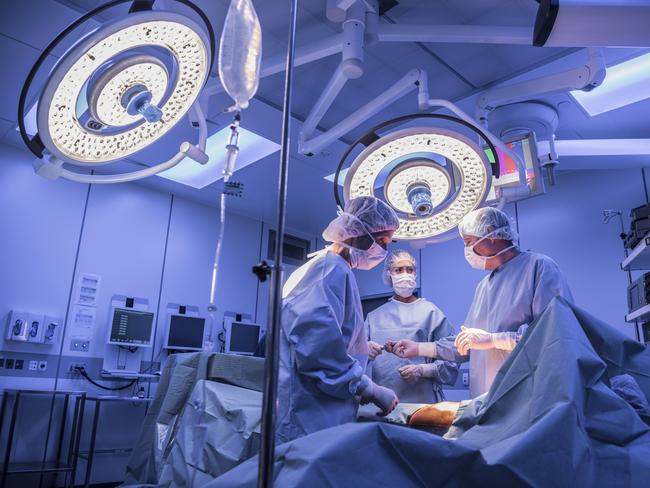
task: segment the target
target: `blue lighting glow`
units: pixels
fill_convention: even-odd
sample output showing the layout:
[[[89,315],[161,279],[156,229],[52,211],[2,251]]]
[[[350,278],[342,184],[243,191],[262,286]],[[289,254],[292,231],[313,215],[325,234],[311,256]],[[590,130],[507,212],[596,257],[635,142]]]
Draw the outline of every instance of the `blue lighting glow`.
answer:
[[[231,127],[227,126],[208,138],[206,145],[206,152],[209,157],[208,163],[202,165],[187,157],[176,166],[157,175],[198,189],[203,188],[223,177],[222,171],[226,160],[226,146],[229,141]],[[239,127],[239,151],[236,162],[235,171],[266,157],[280,149],[280,145],[241,127]]]
[[[339,186],[343,186],[345,181],[345,179],[349,170],[349,168],[345,168],[347,169],[342,169],[339,174],[339,181],[338,179]],[[335,173],[326,176],[323,178],[333,183],[335,178]]]
[[[578,91],[571,91],[570,94],[589,115],[593,116],[613,110],[645,99],[650,98],[650,52],[608,68],[605,79],[601,85],[588,92]]]

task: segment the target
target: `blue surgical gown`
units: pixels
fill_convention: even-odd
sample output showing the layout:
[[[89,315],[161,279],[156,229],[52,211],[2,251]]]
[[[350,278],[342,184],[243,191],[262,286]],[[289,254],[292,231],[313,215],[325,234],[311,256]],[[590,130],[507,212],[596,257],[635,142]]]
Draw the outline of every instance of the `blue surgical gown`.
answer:
[[[284,442],[330,427],[356,420],[358,402],[355,398],[355,394],[366,367],[368,350],[367,343],[367,331],[364,323],[360,297],[355,277],[348,263],[340,255],[330,252],[322,252],[293,273],[288,282],[292,285],[285,292],[282,309],[282,331],[280,339],[280,355],[278,397],[278,416],[277,435],[279,442]]]
[[[517,342],[532,322],[537,319],[554,297],[561,296],[572,303],[573,299],[565,277],[559,267],[552,259],[545,255],[531,252],[522,252],[485,277],[478,285],[464,325],[469,328],[478,328],[492,333],[499,332],[515,332]],[[511,351],[497,349],[479,350],[470,350],[470,396],[474,398],[488,391],[499,369]],[[463,360],[453,345],[453,340],[443,339],[436,342],[437,358],[458,361]]]
[[[432,342],[453,334],[452,326],[442,311],[432,303],[422,297],[412,303],[406,303],[393,299],[369,313],[366,318],[370,340],[382,345],[388,340],[409,339],[418,342]],[[392,354],[382,353],[368,364],[374,383],[393,389],[402,403],[436,403],[444,400],[441,384],[454,384],[458,373],[457,363],[438,360],[434,361],[434,376],[430,378],[422,378],[414,384],[409,384],[401,378],[398,368],[410,364],[420,364],[433,361],[420,357],[404,359]]]

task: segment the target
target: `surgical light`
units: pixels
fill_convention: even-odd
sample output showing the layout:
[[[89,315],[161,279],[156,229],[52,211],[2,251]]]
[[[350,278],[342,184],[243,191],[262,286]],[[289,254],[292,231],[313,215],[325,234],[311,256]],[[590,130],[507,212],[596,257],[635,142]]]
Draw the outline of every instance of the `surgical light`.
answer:
[[[103,5],[83,16],[70,26],[48,46],[30,72],[19,101],[19,129],[28,148],[43,161],[37,164],[37,173],[54,178],[60,176],[78,181],[97,183],[127,181],[150,175],[172,167],[188,156],[203,164],[208,160],[204,152],[207,133],[205,119],[196,100],[208,77],[213,61],[214,35],[205,15],[188,0],[175,0],[195,10],[205,24],[205,29],[186,16],[172,12],[152,10],[134,2],[128,15],[102,25],[78,41],[63,55],[50,73],[39,97],[36,109],[36,133],[31,139],[25,128],[24,107],[29,87],[43,60],[59,42],[85,21],[110,7],[129,2],[117,0]],[[183,143],[178,153],[166,162],[147,169],[122,175],[85,175],[63,168],[64,163],[85,167],[91,167],[124,159],[149,146],[165,135],[190,112],[195,126],[200,128],[197,145]]]
[[[427,241],[444,240],[443,236],[453,230],[467,213],[483,204],[491,186],[492,169],[485,153],[478,145],[462,134],[451,130],[434,127],[420,126],[393,131],[369,144],[355,159],[345,175],[344,196],[346,201],[361,196],[373,196],[384,199],[397,213],[400,225],[392,238],[398,240]],[[481,135],[481,130],[457,118],[440,114],[418,114],[391,120],[368,132],[376,134],[378,129],[395,123],[418,118],[435,118],[454,121],[472,129]],[[338,181],[344,161],[356,145],[366,138],[362,137],[350,147],[342,159],[335,177],[335,194],[338,202]],[[486,143],[491,146],[490,140],[485,138]]]
[[[592,117],[645,99],[650,98],[650,53],[634,58],[608,68],[606,76],[601,85],[590,91],[570,91],[571,97]]]

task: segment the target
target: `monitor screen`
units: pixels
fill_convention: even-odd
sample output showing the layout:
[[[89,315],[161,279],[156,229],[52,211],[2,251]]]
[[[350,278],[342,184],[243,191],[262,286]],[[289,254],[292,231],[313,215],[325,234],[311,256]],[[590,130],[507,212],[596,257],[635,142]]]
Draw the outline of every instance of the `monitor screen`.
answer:
[[[150,346],[154,314],[150,312],[139,311],[129,309],[115,308],[113,314],[112,322],[109,340],[109,344],[119,345]]]
[[[171,349],[194,350],[201,350],[203,346],[203,342],[205,323],[205,319],[200,317],[195,317],[183,315],[171,315],[168,334],[167,347]]]
[[[505,144],[524,160],[526,168],[526,179],[532,195],[542,194],[544,190],[542,185],[538,159],[535,138],[532,134]],[[497,152],[499,159],[499,169],[500,177],[492,179],[492,187],[487,198],[488,202],[497,198],[495,189],[499,187],[519,185],[519,176],[516,163],[511,157],[497,148]],[[488,147],[485,152],[491,164],[496,164],[496,160],[491,150]]]
[[[255,324],[250,324],[234,322],[231,325],[230,341],[228,346],[229,352],[233,353],[250,354],[254,354],[258,345],[260,333],[260,326]]]

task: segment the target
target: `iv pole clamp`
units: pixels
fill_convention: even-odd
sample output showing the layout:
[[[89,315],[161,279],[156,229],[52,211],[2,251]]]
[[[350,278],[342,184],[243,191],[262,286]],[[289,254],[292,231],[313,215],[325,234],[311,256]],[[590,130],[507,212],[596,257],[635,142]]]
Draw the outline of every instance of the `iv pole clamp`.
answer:
[[[275,432],[277,389],[279,360],[279,339],[281,323],[282,287],[282,257],[285,223],[290,142],[289,144],[292,87],[295,47],[297,6],[297,0],[291,0],[290,26],[286,64],[285,82],[279,176],[278,187],[278,204],[276,242],[274,258],[275,264],[271,273],[271,279],[269,309],[270,320],[267,329],[267,338],[265,348],[265,366],[261,439],[257,488],[267,488],[273,486],[273,475],[275,455]]]

